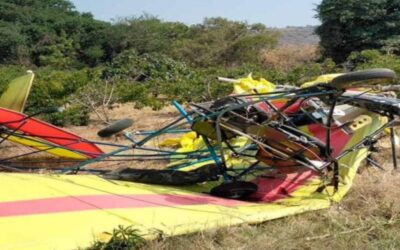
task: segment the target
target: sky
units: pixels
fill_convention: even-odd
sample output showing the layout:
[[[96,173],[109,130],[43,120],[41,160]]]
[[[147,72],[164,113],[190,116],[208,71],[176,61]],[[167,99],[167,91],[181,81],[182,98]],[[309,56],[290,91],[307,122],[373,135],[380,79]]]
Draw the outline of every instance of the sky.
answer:
[[[85,12],[91,12],[96,19],[107,21],[115,20],[120,17],[124,17],[139,16],[144,13],[148,13],[166,21],[177,21],[189,24],[201,23],[205,17],[224,17],[231,20],[246,21],[249,23],[262,23],[270,27],[300,26],[320,24],[318,20],[314,18],[316,4],[320,4],[321,0],[72,0],[78,11]]]

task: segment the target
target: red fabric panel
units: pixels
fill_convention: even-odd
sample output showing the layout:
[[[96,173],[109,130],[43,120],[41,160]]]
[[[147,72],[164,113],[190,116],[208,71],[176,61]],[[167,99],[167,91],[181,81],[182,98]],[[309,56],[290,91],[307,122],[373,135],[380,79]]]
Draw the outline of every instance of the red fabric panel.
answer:
[[[33,136],[64,147],[73,150],[77,150],[93,159],[104,152],[94,144],[86,141],[82,138],[70,132],[66,131],[48,123],[39,120],[34,118],[29,118],[24,114],[9,110],[4,108],[0,108],[0,125],[7,127],[12,130],[18,129],[16,131],[22,132],[26,135]]]

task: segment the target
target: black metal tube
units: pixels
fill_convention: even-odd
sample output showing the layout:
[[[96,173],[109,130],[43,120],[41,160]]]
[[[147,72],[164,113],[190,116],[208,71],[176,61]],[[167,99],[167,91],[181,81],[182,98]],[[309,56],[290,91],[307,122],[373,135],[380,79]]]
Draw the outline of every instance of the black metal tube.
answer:
[[[332,151],[333,151],[331,146],[332,126],[334,110],[336,106],[337,99],[335,95],[330,95],[332,102],[329,112],[327,122],[326,144],[326,150],[325,154],[328,161],[332,164],[333,162],[333,183],[335,192],[338,191],[339,183],[339,165],[337,160],[332,157]]]
[[[390,127],[390,132],[391,146],[392,152],[393,166],[396,171],[398,169],[397,156],[396,147],[395,136],[395,132],[393,127]]]

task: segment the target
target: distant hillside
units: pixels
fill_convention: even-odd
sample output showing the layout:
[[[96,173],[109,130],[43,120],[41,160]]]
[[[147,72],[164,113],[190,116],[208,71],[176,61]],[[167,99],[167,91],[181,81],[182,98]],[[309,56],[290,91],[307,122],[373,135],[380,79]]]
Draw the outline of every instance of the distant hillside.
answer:
[[[317,45],[319,42],[319,37],[315,34],[314,33],[316,26],[305,26],[301,27],[301,26],[296,27],[292,26],[287,26],[289,27],[276,29],[277,30],[282,33],[282,37],[279,43],[280,46],[285,45]]]

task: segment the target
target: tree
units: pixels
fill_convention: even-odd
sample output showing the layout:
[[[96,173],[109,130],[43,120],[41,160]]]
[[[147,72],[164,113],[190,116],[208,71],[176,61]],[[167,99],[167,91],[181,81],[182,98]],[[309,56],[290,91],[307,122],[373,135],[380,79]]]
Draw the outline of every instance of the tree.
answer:
[[[321,39],[320,43],[323,49],[323,53],[325,57],[331,57],[337,62],[343,62],[354,51],[360,51],[370,49],[383,49],[392,52],[397,52],[393,47],[399,45],[400,25],[400,0],[323,0],[321,4],[317,7],[318,16],[322,23],[316,30]]]
[[[25,37],[16,30],[11,29],[8,25],[3,25],[5,26],[0,26],[0,62],[7,62],[20,63],[24,60],[22,59],[27,56],[27,52],[26,41]]]
[[[275,48],[278,40],[274,37],[269,35],[263,34],[255,34],[257,35],[246,36],[242,38],[237,39],[231,46],[231,47],[226,54],[226,63],[232,62],[241,64],[241,62],[252,63],[258,64],[261,63],[262,59],[263,50],[267,50]]]
[[[256,24],[250,25],[244,22],[230,21],[224,18],[206,18],[202,24],[190,26],[189,30],[184,38],[177,41],[173,44],[172,55],[176,59],[185,61],[194,66],[199,67],[204,67],[224,65],[240,65],[246,63],[259,63],[262,50],[275,47],[279,38],[279,34],[266,28],[263,24]]]
[[[95,20],[91,14],[77,12],[74,6],[70,1],[64,0],[1,0],[0,3],[0,62],[11,63],[15,63],[34,64],[38,66],[44,66],[49,64],[63,67],[72,65],[78,65],[80,61],[91,66],[105,59],[105,48],[107,36],[106,30],[112,24]]]
[[[185,24],[177,22],[165,22],[149,14],[144,14],[141,16],[121,19],[112,27],[119,31],[119,37],[123,39],[117,43],[125,42],[125,48],[128,49],[134,48],[139,54],[150,53],[168,53],[172,42],[182,37],[187,32],[188,28]]]

